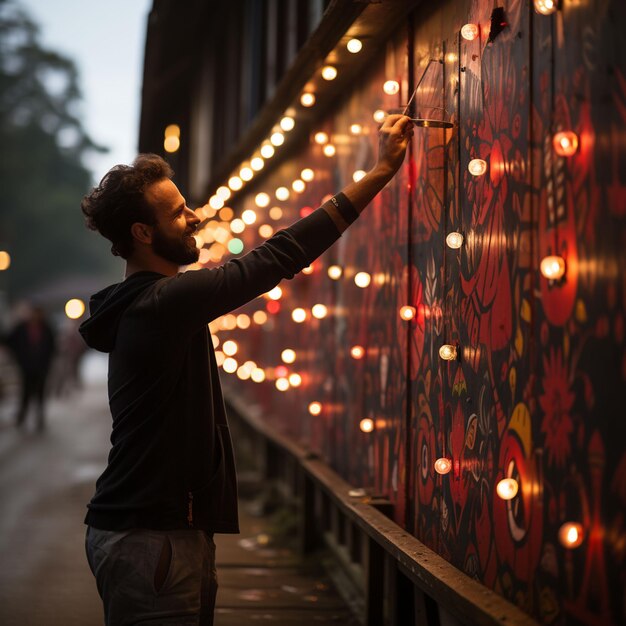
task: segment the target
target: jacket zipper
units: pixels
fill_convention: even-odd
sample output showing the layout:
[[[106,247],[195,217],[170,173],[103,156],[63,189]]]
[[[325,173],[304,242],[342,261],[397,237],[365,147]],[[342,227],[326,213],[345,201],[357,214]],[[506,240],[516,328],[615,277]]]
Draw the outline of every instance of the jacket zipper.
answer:
[[[193,494],[190,490],[190,492],[188,492],[188,511],[187,518],[188,524],[190,528],[193,527]]]

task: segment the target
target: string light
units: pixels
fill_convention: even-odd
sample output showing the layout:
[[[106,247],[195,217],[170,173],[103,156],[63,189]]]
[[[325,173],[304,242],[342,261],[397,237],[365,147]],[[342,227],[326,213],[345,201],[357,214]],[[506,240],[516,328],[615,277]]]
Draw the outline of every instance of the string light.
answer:
[[[267,293],[267,297],[271,300],[278,300],[282,297],[283,293],[281,288],[278,285],[271,290]]]
[[[295,126],[295,121],[292,117],[288,116],[286,116],[282,118],[280,122],[280,126],[284,131],[288,132],[292,130]]]
[[[270,209],[269,214],[270,218],[274,220],[278,220],[281,218],[283,213],[281,208],[276,206]]]
[[[179,149],[180,145],[180,140],[176,135],[170,135],[172,136],[165,137],[163,145],[166,152],[170,153],[174,153]]]
[[[250,164],[251,168],[255,171],[260,171],[264,166],[264,162],[263,158],[259,157],[255,157],[251,159]]]
[[[487,163],[482,159],[472,159],[468,164],[468,171],[474,176],[478,176],[482,175],[486,172],[487,168]]]
[[[283,144],[285,139],[283,133],[279,131],[275,131],[270,137],[270,141],[272,145],[277,147]]]
[[[314,269],[314,265],[312,264],[302,269],[301,272],[306,275],[309,275],[313,273]]]
[[[327,272],[328,276],[333,280],[337,280],[342,277],[343,272],[342,268],[340,266],[336,265],[332,265],[328,268]]]
[[[497,483],[496,490],[497,494],[501,499],[506,500],[511,500],[518,494],[519,486],[516,480],[511,478],[506,478],[501,480]]]
[[[302,379],[300,375],[296,373],[291,373],[288,378],[288,381],[292,387],[298,387],[302,384]]]
[[[236,319],[237,323],[237,327],[244,330],[250,327],[251,323],[250,318],[247,314],[241,314],[237,315]]]
[[[222,350],[227,356],[234,356],[238,351],[238,344],[232,340],[228,340],[223,343]]]
[[[336,78],[337,74],[337,70],[333,65],[328,65],[322,68],[322,76],[325,80],[330,81],[334,80]]]
[[[314,401],[309,404],[308,409],[308,410],[310,414],[315,416],[319,415],[322,411],[322,406],[320,402]]]
[[[297,308],[292,311],[292,315],[291,316],[293,321],[297,323],[301,323],[305,321],[307,316],[306,311],[302,308]]]
[[[383,90],[386,94],[390,95],[394,95],[398,93],[400,87],[398,82],[394,80],[387,80],[383,86]]]
[[[244,247],[243,241],[238,238],[234,238],[229,241],[227,245],[228,251],[232,254],[239,254],[243,251]]]
[[[403,320],[408,321],[412,320],[416,315],[416,308],[412,306],[406,305],[401,307],[399,312],[400,316]]]
[[[537,13],[544,15],[549,15],[555,12],[558,9],[557,0],[534,0],[534,8]]]
[[[213,209],[217,210],[221,209],[224,205],[224,201],[216,195],[213,195],[209,200],[209,206]]]
[[[169,137],[171,136],[180,137],[180,127],[176,124],[169,124],[165,129],[164,133],[164,137]]]
[[[216,190],[215,195],[216,196],[223,201],[227,201],[230,197],[231,195],[231,191],[228,187],[224,186],[221,186]]]
[[[300,193],[301,193],[305,190],[306,186],[303,180],[299,179],[295,179],[292,184],[292,188],[295,192]]]
[[[464,238],[462,234],[458,232],[452,232],[447,235],[446,240],[446,244],[452,249],[458,249],[462,246]]]
[[[584,530],[582,524],[575,522],[565,522],[560,528],[558,532],[558,537],[561,544],[568,549],[572,549],[581,545],[584,539]]]
[[[385,111],[378,109],[380,110],[376,110],[373,114],[373,119],[378,123],[383,123],[387,115]]]
[[[242,233],[245,229],[245,224],[242,219],[236,218],[230,223],[230,228],[233,233],[238,234]]]
[[[352,178],[354,182],[357,182],[361,180],[366,174],[367,173],[363,170],[356,170],[353,174]]]
[[[301,96],[300,101],[303,107],[311,107],[315,104],[316,98],[314,94],[310,92],[304,92]]]
[[[370,418],[365,418],[360,421],[359,426],[360,430],[365,433],[371,433],[374,429],[374,421]]]
[[[255,197],[255,203],[258,207],[263,208],[268,206],[270,202],[270,198],[268,194],[264,192],[259,192]]]
[[[239,173],[240,178],[244,181],[249,181],[254,177],[254,173],[252,169],[248,166],[243,166],[245,167],[242,167]]]
[[[289,348],[285,349],[281,352],[281,359],[284,363],[291,364],[295,362],[296,358],[296,354],[294,350]]]
[[[371,275],[366,272],[359,272],[354,276],[354,281],[357,286],[361,288],[366,288],[370,284],[371,280]]]
[[[477,24],[469,23],[464,25],[461,29],[461,35],[464,39],[468,41],[472,41],[478,37],[479,33],[479,27]]]
[[[566,267],[565,261],[562,257],[555,255],[545,256],[541,261],[540,266],[541,275],[550,280],[558,280],[564,276]]]
[[[274,147],[269,143],[263,144],[260,150],[261,155],[266,159],[268,159],[272,157],[275,153]]]
[[[336,152],[336,148],[333,144],[327,143],[329,144],[324,145],[323,150],[324,155],[328,157],[330,157],[334,156]]]
[[[260,383],[264,381],[265,379],[265,373],[263,369],[261,368],[256,368],[252,371],[251,375],[251,379],[256,383]]]
[[[359,39],[355,38],[353,38],[348,41],[346,46],[349,52],[355,54],[361,51],[362,47],[362,43]]]
[[[315,175],[314,171],[310,168],[306,168],[301,171],[300,175],[302,180],[306,182],[310,182],[310,181],[314,180]]]
[[[222,351],[215,351],[216,362],[218,367],[222,367],[226,357]]]
[[[315,133],[314,137],[314,141],[318,144],[322,145],[328,143],[329,139],[328,134],[322,131],[320,131]]]
[[[312,307],[311,312],[313,316],[318,319],[322,319],[327,316],[328,310],[326,306],[322,304],[317,304]]]
[[[274,230],[271,225],[267,224],[264,224],[259,227],[258,232],[260,236],[264,238],[268,238],[272,236]]]
[[[256,221],[257,217],[256,212],[253,210],[249,209],[247,210],[246,210],[242,213],[241,218],[245,224],[250,225],[254,223]]]
[[[241,380],[246,380],[250,378],[251,372],[245,365],[243,365],[238,368],[236,373],[237,377]]]
[[[275,197],[280,201],[286,201],[289,197],[290,193],[287,187],[280,187],[276,189],[275,193]]]
[[[362,133],[362,128],[361,124],[355,123],[350,125],[350,132],[355,135],[358,135]]]
[[[563,131],[555,133],[553,140],[553,147],[555,151],[559,156],[568,157],[573,155],[576,153],[578,146],[578,137],[576,133],[572,131]]]
[[[83,301],[79,299],[75,298],[67,301],[65,305],[65,312],[66,316],[70,319],[79,319],[84,314],[85,310],[85,305]]]
[[[242,188],[243,184],[242,179],[237,176],[233,176],[229,179],[228,184],[228,186],[231,190],[236,191],[240,190]]]
[[[234,373],[236,372],[238,368],[238,364],[236,360],[232,357],[228,357],[223,361],[223,365],[222,366],[225,372],[230,373]]]
[[[356,345],[352,347],[350,351],[351,357],[357,360],[361,359],[364,355],[365,351],[363,347],[359,345]]]
[[[234,211],[229,207],[223,207],[219,212],[219,218],[225,222],[229,222],[232,219],[234,215]]]
[[[267,314],[264,312],[266,311],[259,310],[255,311],[252,318],[255,323],[259,325],[264,325],[267,321]]]
[[[279,391],[283,392],[288,390],[290,386],[290,384],[287,378],[278,378],[275,382],[275,386]]]
[[[444,457],[440,457],[435,461],[434,466],[435,471],[439,474],[444,475],[450,472],[452,468],[452,463],[451,459]]]
[[[4,271],[8,269],[9,268],[11,263],[11,259],[10,254],[6,251],[0,251],[0,271]]]
[[[455,345],[445,344],[440,347],[439,352],[440,357],[444,360],[450,360],[448,361],[456,360],[457,356],[457,349]]]

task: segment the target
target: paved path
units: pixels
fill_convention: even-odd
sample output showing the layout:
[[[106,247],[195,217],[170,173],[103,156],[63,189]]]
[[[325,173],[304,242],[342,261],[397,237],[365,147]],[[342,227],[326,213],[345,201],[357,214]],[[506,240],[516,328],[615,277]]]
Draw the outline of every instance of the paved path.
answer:
[[[84,557],[84,528],[82,519],[96,479],[106,462],[110,424],[104,384],[91,374],[92,381],[81,391],[66,399],[50,401],[47,430],[41,434],[34,432],[34,415],[30,415],[24,429],[17,431],[9,420],[13,410],[11,397],[0,406],[0,625],[7,626],[99,626],[103,623],[101,606],[93,578]],[[350,626],[356,623],[327,578],[318,560],[301,561],[284,538],[275,535],[271,520],[250,515],[248,503],[242,502],[242,535],[217,535],[219,592],[215,626],[230,626],[263,623],[283,626],[332,623]],[[96,362],[91,364],[92,372],[102,368]]]

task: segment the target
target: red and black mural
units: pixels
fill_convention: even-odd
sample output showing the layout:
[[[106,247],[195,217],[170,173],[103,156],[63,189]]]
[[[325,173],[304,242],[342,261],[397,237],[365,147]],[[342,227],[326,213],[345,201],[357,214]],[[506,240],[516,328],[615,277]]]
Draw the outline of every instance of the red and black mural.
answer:
[[[553,15],[541,15],[526,0],[501,0],[500,32],[494,37],[491,2],[470,0],[417,11],[381,53],[381,62],[319,128],[311,129],[311,145],[265,180],[268,194],[298,178],[303,168],[313,169],[314,179],[277,206],[283,211],[263,219],[276,231],[351,181],[354,172],[372,167],[377,149],[375,112],[403,108],[421,77],[411,113],[417,117],[449,120],[451,128],[417,128],[403,169],[334,247],[304,274],[282,285],[283,296],[272,304],[268,322],[252,330],[219,333],[240,340],[242,360],[251,359],[270,374],[262,384],[232,383],[285,431],[323,456],[347,480],[393,501],[395,520],[460,569],[500,593],[545,624],[615,625],[626,622],[626,430],[623,401],[626,384],[626,54],[620,27],[626,25],[626,5],[620,0],[564,1]],[[556,132],[573,131],[578,144],[572,156],[561,156],[553,145]],[[543,258],[553,255],[564,259],[565,275],[547,279],[540,270]],[[508,477],[519,487],[511,499],[499,497],[496,486]],[[323,130],[336,150],[330,157],[312,136]],[[459,35],[464,23],[479,25],[479,37],[468,41]],[[457,347],[458,359],[444,361],[438,353],[443,343]],[[274,388],[275,377],[301,376],[284,392]],[[242,235],[247,249],[258,243],[257,224]],[[473,158],[485,161],[485,173],[475,176],[467,169]],[[463,235],[461,248],[449,248],[445,238],[453,231]],[[296,351],[296,361],[283,365],[280,353],[287,347]],[[381,87],[388,80],[398,81],[399,92],[386,95]],[[370,284],[359,288],[353,279],[360,271],[369,274]],[[436,459],[450,459],[449,473],[435,472]],[[409,322],[398,315],[402,306],[413,306],[414,316]],[[303,307],[307,320],[295,323],[291,311]],[[248,305],[247,313],[268,307],[268,299]],[[567,523],[580,524],[578,535],[565,536]],[[336,281],[326,271],[335,264],[343,271]],[[316,303],[326,306],[326,315],[312,316]],[[320,412],[308,412],[311,402],[319,402]],[[252,196],[239,209],[255,208]]]

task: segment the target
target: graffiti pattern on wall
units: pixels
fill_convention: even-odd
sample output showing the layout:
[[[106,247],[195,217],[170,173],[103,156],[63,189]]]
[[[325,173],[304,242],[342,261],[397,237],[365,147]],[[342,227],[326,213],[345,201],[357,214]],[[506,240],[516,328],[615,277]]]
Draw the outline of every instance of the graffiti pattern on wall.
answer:
[[[272,223],[278,229],[350,181],[354,172],[373,166],[376,150],[374,111],[401,108],[426,66],[429,70],[416,96],[415,116],[444,115],[454,123],[453,130],[417,129],[405,167],[336,245],[305,274],[284,285],[279,307],[245,350],[270,372],[267,383],[247,386],[244,392],[287,432],[325,457],[349,482],[391,499],[395,520],[452,563],[547,624],[619,624],[626,620],[622,590],[626,582],[626,475],[625,430],[621,394],[626,385],[625,315],[626,307],[626,95],[625,52],[613,23],[625,23],[623,2],[568,3],[553,16],[538,15],[524,0],[502,0],[507,27],[488,43],[492,3],[469,0],[465,3],[446,3],[428,15],[417,12],[386,49],[384,60],[324,124],[324,129],[337,152],[329,158],[315,142],[268,179],[268,190],[287,185],[307,166],[317,172],[305,191],[282,203],[283,216]],[[285,346],[295,349],[298,360],[284,369],[301,374],[302,382],[283,393],[272,388]],[[574,130],[580,144],[572,157],[557,155],[552,136],[560,130]],[[541,260],[553,254],[565,259],[565,278],[549,280],[540,273]],[[566,521],[582,525],[582,545],[568,549],[559,533]],[[519,489],[510,500],[497,495],[498,482],[513,478]],[[459,38],[460,28],[469,21],[480,25],[480,36],[471,42]],[[445,343],[458,346],[459,360],[441,361],[438,349]],[[460,250],[446,247],[446,234],[456,230],[465,237]],[[476,177],[467,170],[471,159],[485,160],[486,172]],[[451,459],[451,472],[439,475],[433,467],[438,458]],[[415,317],[407,323],[397,313],[404,304],[414,307]],[[359,271],[370,274],[370,285],[360,289],[353,280]],[[381,89],[385,80],[398,80],[399,92],[387,95]],[[340,280],[330,280],[326,270],[334,263],[344,269]],[[290,315],[296,307],[304,308],[308,320],[298,325]],[[327,306],[327,315],[317,320],[310,312],[318,302]],[[251,230],[243,237],[248,248],[258,241]],[[320,401],[321,411],[313,416],[306,407]],[[359,359],[350,355],[355,345],[364,348]],[[267,306],[266,301],[251,304],[250,311]]]

